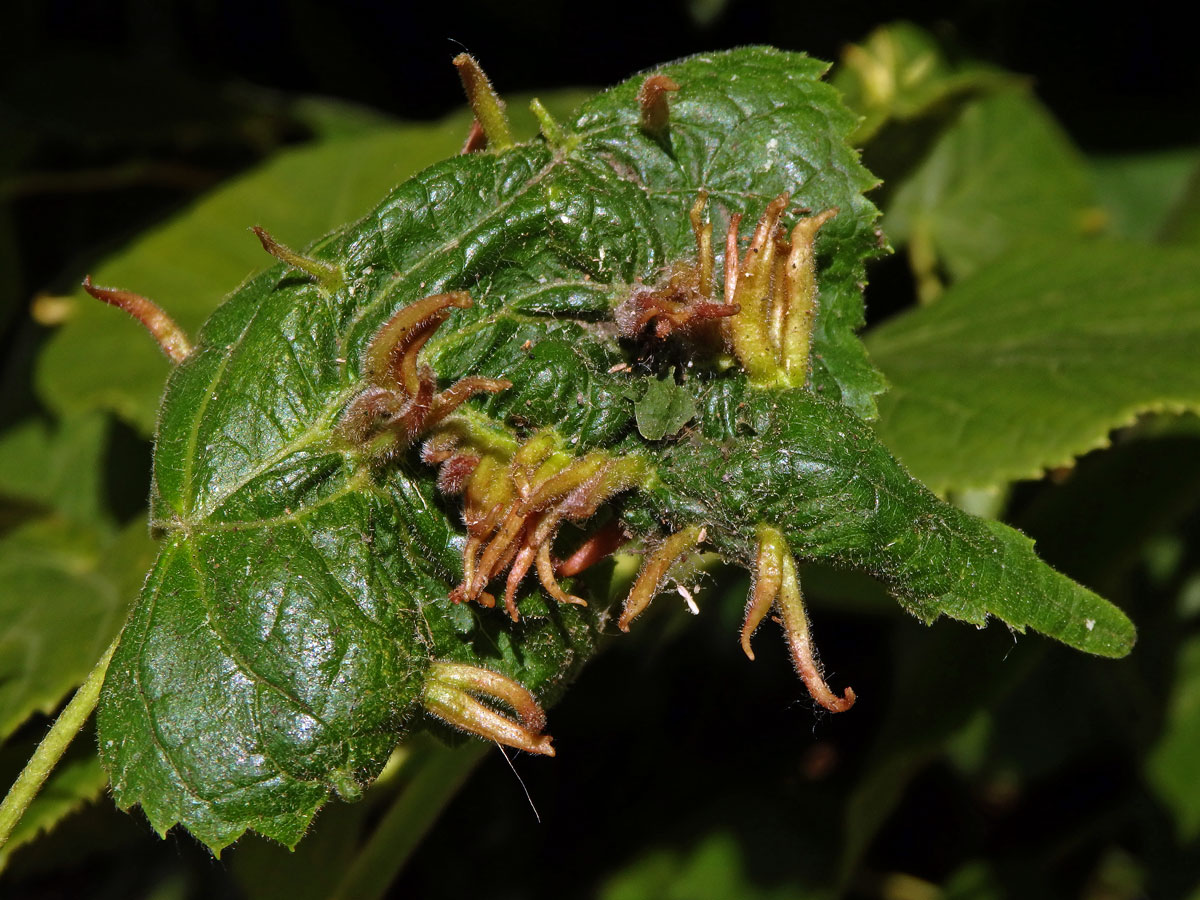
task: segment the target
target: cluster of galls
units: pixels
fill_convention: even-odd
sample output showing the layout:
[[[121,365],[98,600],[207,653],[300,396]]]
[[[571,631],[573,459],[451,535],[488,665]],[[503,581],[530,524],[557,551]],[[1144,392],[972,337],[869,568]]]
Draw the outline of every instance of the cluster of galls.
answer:
[[[658,341],[678,332],[697,348],[732,351],[755,386],[803,387],[807,380],[817,293],[815,243],[818,230],[839,212],[835,207],[798,220],[788,235],[781,222],[790,200],[786,191],[768,204],[744,254],[739,253],[741,214],[731,215],[726,234],[722,298],[715,298],[715,261],[712,223],[702,221],[708,195],[703,190],[689,213],[697,248],[695,263],[676,263],[657,287],[636,289],[617,309],[616,320],[624,338],[639,339],[650,333]]]
[[[465,291],[430,296],[402,308],[372,337],[363,357],[364,388],[347,404],[336,427],[341,438],[375,465],[390,460],[422,440],[421,460],[439,467],[437,486],[444,495],[462,495],[468,536],[463,553],[463,581],[450,594],[455,602],[472,601],[490,609],[496,602],[486,586],[507,571],[503,606],[514,621],[520,619],[515,599],[521,581],[534,566],[544,588],[559,602],[586,605],[585,601],[564,591],[555,574],[576,574],[596,559],[599,545],[612,549],[612,536],[607,532],[591,541],[564,566],[551,559],[551,549],[562,522],[580,523],[592,517],[604,502],[644,480],[647,465],[637,456],[617,458],[598,450],[578,458],[564,450],[561,438],[552,430],[538,432],[520,445],[505,432],[480,428],[452,414],[471,395],[501,391],[512,385],[508,380],[468,376],[439,392],[433,370],[419,361],[418,352],[455,309],[469,308],[473,302]]]
[[[702,221],[708,196],[702,191],[689,213],[697,249],[695,263],[676,263],[655,288],[638,288],[618,307],[616,319],[623,336],[634,341],[649,337],[660,341],[676,333],[684,337],[693,351],[731,352],[746,372],[750,382],[759,387],[804,387],[808,380],[817,295],[815,243],[819,229],[839,212],[835,207],[799,219],[788,234],[782,223],[790,198],[786,192],[771,200],[759,221],[744,254],[740,252],[741,213],[730,216],[725,243],[722,299],[714,298],[715,260],[712,223]],[[816,659],[794,560],[782,531],[764,523],[759,528],[753,587],[747,606],[740,640],[745,653],[752,661],[751,636],[772,608],[777,610],[796,670],[816,702],[831,712],[843,712],[855,704],[855,693],[848,687],[840,698],[826,685]],[[648,561],[619,622],[621,629],[650,601],[672,560],[704,539],[703,527],[693,526],[672,535]]]
[[[559,436],[553,430],[537,433],[514,451],[507,461],[493,453],[481,455],[471,449],[460,449],[458,435],[440,435],[425,444],[422,457],[428,462],[441,464],[439,483],[446,493],[462,492],[464,499],[464,521],[469,535],[463,552],[464,574],[462,583],[450,593],[455,602],[475,601],[486,607],[494,606],[494,598],[484,588],[506,570],[504,607],[514,622],[519,618],[515,600],[519,584],[533,565],[544,588],[558,602],[583,605],[587,602],[566,592],[557,581],[557,574],[578,574],[579,562],[564,570],[551,559],[551,549],[562,522],[581,523],[591,518],[605,501],[641,482],[647,466],[637,457],[614,458],[598,450],[577,459],[563,452]]]
[[[454,309],[472,305],[466,292],[427,297],[400,310],[373,338],[362,361],[366,387],[347,407],[338,426],[344,438],[383,460],[423,439],[421,458],[439,467],[438,486],[442,494],[462,496],[467,539],[463,551],[463,581],[450,593],[455,602],[472,601],[489,608],[497,603],[488,586],[503,578],[503,605],[514,622],[520,618],[516,602],[519,586],[532,568],[546,592],[558,602],[587,605],[562,587],[558,578],[576,574],[626,541],[618,525],[596,531],[568,560],[556,561],[551,552],[562,522],[584,523],[615,495],[644,483],[651,467],[636,454],[617,458],[599,450],[577,457],[566,451],[556,431],[540,431],[520,444],[504,431],[481,428],[450,414],[471,395],[509,388],[507,380],[466,377],[438,393],[432,369],[419,363],[418,352]],[[697,245],[696,261],[673,265],[656,288],[636,289],[615,313],[623,335],[661,340],[680,333],[692,344],[732,351],[755,385],[800,387],[807,379],[816,290],[814,244],[817,231],[837,210],[802,218],[787,234],[780,223],[790,198],[783,193],[768,205],[744,254],[739,252],[740,216],[732,216],[727,233],[722,298],[715,297],[712,225],[702,220],[707,198],[702,193],[689,213]],[[742,632],[742,646],[751,660],[750,636],[772,608],[778,611],[797,671],[815,700],[831,712],[848,709],[855,700],[851,689],[839,698],[825,684],[815,658],[792,555],[780,530],[764,524],[759,530],[754,584]],[[705,541],[704,526],[692,525],[672,535],[647,554],[617,624],[624,631],[667,581],[673,563]],[[484,736],[495,737],[494,729],[435,708],[437,714]]]
[[[586,606],[586,601],[565,591],[558,578],[575,575],[616,549],[628,539],[615,523],[595,531],[567,560],[554,560],[551,552],[562,522],[585,523],[613,496],[644,483],[651,467],[638,455],[616,457],[599,450],[575,457],[553,429],[541,430],[520,443],[506,431],[451,414],[474,393],[501,391],[511,385],[507,380],[467,377],[438,392],[434,371],[419,361],[419,351],[454,310],[471,307],[471,299],[464,291],[426,297],[399,310],[370,340],[361,363],[365,386],[344,408],[336,428],[340,437],[374,467],[421,442],[421,460],[439,467],[437,486],[444,495],[461,495],[467,536],[463,551],[463,580],[450,594],[455,602],[472,601],[490,609],[497,601],[486,587],[503,577],[503,605],[514,622],[520,619],[516,599],[521,582],[533,568],[546,592],[559,602]],[[524,687],[490,670],[442,662],[432,663],[423,697],[426,709],[446,721],[487,738],[536,753],[552,754],[540,707]],[[626,602],[619,624],[623,631],[666,582],[672,564],[704,539],[703,529],[691,527],[667,539],[648,556]],[[517,720],[506,718],[478,700],[480,696],[505,704],[517,713]]]
[[[363,447],[374,443],[376,459],[388,459],[434,428],[470,397],[479,393],[494,393],[511,387],[509,380],[472,377],[461,379],[446,390],[437,393],[436,376],[430,366],[419,363],[418,355],[423,346],[455,309],[469,308],[474,304],[468,293],[459,291],[429,296],[400,309],[373,337],[363,358],[363,377],[367,385],[346,408],[338,424],[339,433],[352,445]]]

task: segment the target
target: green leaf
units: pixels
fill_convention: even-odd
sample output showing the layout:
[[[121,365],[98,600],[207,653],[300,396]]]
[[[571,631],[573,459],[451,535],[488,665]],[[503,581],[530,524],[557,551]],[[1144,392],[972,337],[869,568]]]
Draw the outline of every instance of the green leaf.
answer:
[[[98,714],[102,754],[120,806],[139,803],[160,833],[178,822],[217,850],[249,828],[292,846],[331,790],[353,797],[376,775],[397,740],[425,722],[418,696],[431,658],[483,664],[517,679],[548,703],[591,651],[597,625],[590,610],[547,607],[538,590],[521,597],[521,623],[448,602],[449,587],[461,578],[461,536],[434,491],[434,471],[412,457],[380,470],[332,433],[341,412],[360,386],[363,348],[398,307],[435,292],[469,289],[476,305],[458,311],[424,350],[442,380],[489,374],[508,376],[515,385],[476,407],[485,416],[529,428],[552,425],[579,447],[614,444],[633,418],[624,378],[612,365],[623,357],[611,334],[593,327],[637,284],[696,254],[687,214],[701,188],[708,189],[716,231],[736,212],[752,222],[778,193],[791,189],[796,205],[842,211],[822,230],[817,249],[822,304],[815,327],[816,387],[867,414],[880,383],[854,333],[863,315],[860,289],[865,259],[876,254],[875,210],[860,192],[874,183],[841,139],[854,121],[818,79],[825,66],[799,55],[758,48],[685,60],[661,70],[679,82],[666,141],[641,131],[636,78],[585,104],[574,121],[568,149],[556,151],[541,143],[446,160],[398,187],[367,218],[325,239],[308,252],[345,270],[345,288],[330,293],[277,267],[249,280],[203,326],[196,351],[172,374],[159,419],[152,513],[169,537],[113,659]]]
[[[103,481],[105,472],[104,457],[111,424],[105,415],[93,412],[76,415],[52,427],[45,420],[31,418],[21,421],[0,434],[0,497],[53,510],[77,522],[111,525],[111,512],[106,508]]]
[[[645,440],[656,441],[676,434],[698,413],[692,394],[675,383],[674,369],[663,378],[647,381],[645,394],[634,403],[636,421],[639,432]]]
[[[604,900],[723,900],[735,897],[745,900],[811,900],[831,896],[828,892],[787,885],[763,889],[745,870],[742,851],[736,839],[726,833],[716,832],[705,837],[685,853],[662,849],[647,853],[623,871],[613,876],[602,888],[599,896]]]
[[[1009,73],[975,62],[953,62],[947,58],[933,34],[911,23],[901,21],[878,27],[861,43],[847,46],[832,82],[842,93],[847,104],[864,117],[852,139],[857,144],[871,141],[890,120],[909,121],[934,113],[947,106],[953,98],[1013,84],[1016,79]]]
[[[349,130],[347,136],[286,151],[208,194],[161,227],[149,231],[93,269],[94,283],[131,290],[157,302],[189,333],[194,333],[233,286],[274,263],[248,228],[261,224],[286,245],[303,246],[364,212],[398,181],[460,149],[470,124],[469,115],[464,111],[433,125],[401,124]],[[36,377],[38,393],[50,407],[64,414],[100,408],[110,410],[146,434],[151,434],[169,362],[136,323],[76,290],[73,314],[39,356]],[[581,94],[565,90],[544,98],[552,112],[570,110]],[[532,117],[516,102],[514,107],[527,133],[532,133]]]
[[[885,212],[883,230],[895,244],[912,244],[914,249],[927,247],[952,280],[962,279],[1008,251],[1036,247],[1047,240],[1078,235],[1088,228],[1095,205],[1087,165],[1049,114],[1029,93],[1012,89],[976,100],[964,109],[956,123],[939,138],[921,165],[903,182],[890,186],[894,192]]]
[[[1178,838],[1183,843],[1191,843],[1200,833],[1200,761],[1195,750],[1200,744],[1200,639],[1193,637],[1184,643],[1178,658],[1177,669],[1162,736],[1147,758],[1145,770],[1148,781],[1160,799],[1174,814]]]
[[[1184,193],[1165,224],[1163,230],[1163,238],[1173,244],[1195,247],[1200,244],[1200,166],[1192,172]]]
[[[60,519],[39,519],[0,538],[0,716],[0,740],[6,737],[34,712],[52,713],[71,689],[82,681],[119,629],[153,554],[153,544],[147,535],[144,522],[136,522],[118,534],[65,522]]]
[[[937,304],[893,318],[868,336],[870,351],[893,385],[882,402],[878,431],[885,442],[916,475],[937,492],[996,486],[1071,464],[1076,456],[1107,444],[1109,432],[1148,412],[1200,409],[1200,370],[1195,363],[1195,348],[1200,340],[1200,262],[1193,253],[1117,243],[1056,244],[1004,259],[949,289]]]
[[[1200,150],[1189,148],[1132,155],[1095,157],[1090,162],[1098,199],[1110,216],[1111,230],[1119,236],[1150,242],[1158,238],[1182,198],[1190,178],[1200,170]]]
[[[1135,630],[1123,613],[1097,595],[1050,568],[1033,553],[1033,542],[1007,525],[971,516],[934,496],[903,469],[878,440],[871,428],[843,407],[806,390],[748,392],[739,381],[720,381],[699,388],[700,426],[689,438],[663,448],[657,474],[662,484],[647,492],[645,502],[666,523],[703,522],[709,542],[728,559],[753,561],[757,546],[756,522],[781,528],[796,558],[864,570],[880,580],[909,612],[928,623],[943,615],[982,626],[994,615],[1020,633],[1028,626],[1086,652],[1115,658],[1130,652]]]

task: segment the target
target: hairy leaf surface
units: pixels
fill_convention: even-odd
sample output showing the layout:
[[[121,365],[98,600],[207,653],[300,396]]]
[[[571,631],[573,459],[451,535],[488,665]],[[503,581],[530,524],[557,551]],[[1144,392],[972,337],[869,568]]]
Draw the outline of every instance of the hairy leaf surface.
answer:
[[[797,557],[865,570],[880,580],[911,613],[928,623],[943,615],[982,626],[994,615],[1019,632],[1028,626],[1080,649],[1103,656],[1125,656],[1133,642],[1133,626],[1118,609],[1038,560],[1029,538],[1001,523],[980,519],[939,500],[898,465],[867,425],[837,404],[828,403],[806,391],[743,394],[723,381],[700,398],[703,428],[664,452],[659,474],[667,489],[656,494],[670,520],[706,522],[712,541],[730,557],[748,562],[754,557],[754,534],[745,527],[747,515],[782,526]],[[728,451],[733,437],[741,437],[737,453]]]
[[[877,574],[909,609],[928,621],[943,613],[980,624],[991,614],[1103,655],[1122,655],[1132,643],[1132,627],[1120,612],[1042,564],[1021,534],[949,508],[908,476],[879,444],[868,425],[882,381],[858,340],[866,260],[879,253],[875,209],[861,194],[875,183],[844,140],[856,122],[820,77],[826,67],[801,55],[753,48],[687,59],[659,70],[676,82],[667,130],[643,129],[636,78],[583,104],[561,146],[538,142],[438,162],[396,188],[365,218],[321,240],[307,251],[345,276],[331,287],[277,265],[246,282],[203,325],[195,351],[172,373],[159,417],[151,517],[167,540],[110,667],[99,714],[101,751],[120,805],[140,804],[160,832],[179,822],[217,850],[250,828],[291,846],[331,791],[352,799],[375,777],[398,739],[427,724],[419,699],[432,659],[487,665],[551,701],[590,653],[604,619],[592,609],[552,605],[537,589],[519,594],[520,622],[447,599],[450,587],[462,578],[460,517],[414,449],[382,464],[336,428],[363,385],[365,350],[396,311],[428,295],[467,290],[475,303],[455,311],[422,351],[443,386],[468,375],[507,378],[513,387],[472,402],[465,421],[516,443],[538,429],[553,428],[574,454],[595,448],[644,460],[645,482],[618,500],[618,512],[645,546],[676,527],[704,524],[711,543],[729,559],[747,561],[760,522],[781,528],[799,557],[831,560]],[[743,237],[775,196],[789,191],[793,210],[839,210],[815,239],[817,296],[809,384],[805,389],[750,388],[738,366],[675,367],[616,335],[612,309],[696,253],[688,212],[704,190],[716,235],[740,214]]]
[[[540,596],[525,601],[523,623],[505,628],[447,600],[448,587],[459,577],[455,528],[431,490],[432,473],[413,460],[380,474],[331,438],[332,425],[357,385],[362,348],[398,307],[438,291],[470,289],[477,306],[458,314],[426,351],[443,379],[498,370],[517,384],[484,407],[492,416],[520,416],[523,425],[553,424],[585,443],[611,441],[633,416],[623,385],[610,371],[617,347],[590,339],[592,325],[628,286],[691,252],[686,214],[701,186],[710,190],[715,219],[736,211],[755,217],[780,190],[791,189],[798,204],[844,210],[824,238],[819,383],[867,414],[880,384],[852,331],[861,323],[863,260],[875,251],[873,208],[860,194],[872,181],[838,137],[853,123],[818,77],[825,66],[800,56],[750,49],[667,67],[683,88],[674,100],[669,148],[641,133],[634,80],[585,105],[574,123],[575,146],[564,154],[537,142],[500,154],[451,158],[401,185],[363,221],[317,244],[315,255],[344,265],[348,286],[332,295],[277,267],[249,281],[204,325],[197,350],[172,376],[159,421],[152,517],[170,535],[111,667],[100,710],[101,747],[120,804],[140,803],[160,831],[179,821],[216,849],[249,827],[292,845],[331,788],[351,797],[374,776],[413,715],[424,668],[432,657],[490,663],[545,697],[572,671],[593,639],[590,619],[573,609],[547,611]]]

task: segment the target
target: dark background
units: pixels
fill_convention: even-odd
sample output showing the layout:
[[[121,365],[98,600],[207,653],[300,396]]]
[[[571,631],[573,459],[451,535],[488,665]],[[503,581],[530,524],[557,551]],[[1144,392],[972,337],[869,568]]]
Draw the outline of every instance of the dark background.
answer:
[[[1198,75],[1193,35],[1157,3],[1123,4],[1116,15],[1094,4],[978,0],[897,4],[864,3],[722,2],[506,3],[455,2],[414,4],[359,0],[337,3],[267,0],[260,2],[29,2],[5,4],[7,90],[18,93],[40,80],[39,92],[59,94],[69,108],[72,97],[101,97],[106,81],[161,67],[212,84],[238,79],[283,90],[325,94],[361,101],[401,117],[437,117],[458,100],[458,89],[445,64],[463,46],[483,61],[495,83],[515,92],[566,84],[611,84],[638,69],[701,50],[764,42],[834,60],[844,45],[886,21],[902,17],[934,29],[971,56],[1035,76],[1040,92],[1087,149],[1122,149],[1195,136]],[[74,59],[86,57],[89,73],[81,83]]]
[[[298,0],[158,2],[154,0],[22,0],[0,4],[4,59],[0,90],[0,229],[16,231],[15,257],[0,260],[0,321],[17,326],[13,312],[40,289],[62,290],[87,263],[169,213],[194,195],[288,143],[304,140],[309,130],[289,111],[288,94],[317,94],[353,101],[400,118],[436,118],[463,101],[449,59],[464,47],[479,58],[500,90],[511,92],[614,83],[638,69],[686,54],[750,43],[769,43],[835,61],[846,43],[862,39],[874,26],[903,17],[934,30],[952,52],[1031,75],[1035,88],[1085,151],[1108,153],[1191,144],[1200,134],[1200,72],[1192,34],[1156,3],[1124,4],[1116,16],[1094,4],[977,0],[904,4],[799,2],[795,0],[589,3],[491,2],[396,3],[358,0],[334,4]],[[10,326],[0,344],[6,356],[30,335]]]
[[[479,58],[500,90],[516,92],[579,84],[608,85],[652,64],[691,53],[750,43],[770,43],[835,61],[845,44],[898,17],[932,28],[953,51],[1032,76],[1036,89],[1087,152],[1114,152],[1191,143],[1199,134],[1200,71],[1192,34],[1156,3],[1123,4],[1116,15],[1094,4],[977,0],[902,4],[797,2],[793,0],[664,2],[487,3],[476,0],[415,4],[360,0],[336,3],[272,0],[260,2],[23,0],[3,4],[4,75],[0,78],[0,168],[21,241],[20,272],[4,267],[8,305],[54,282],[68,260],[134,232],[196,192],[290,141],[304,140],[305,128],[289,117],[284,92],[321,94],[361,103],[401,118],[436,118],[462,101],[449,59],[464,47]]]

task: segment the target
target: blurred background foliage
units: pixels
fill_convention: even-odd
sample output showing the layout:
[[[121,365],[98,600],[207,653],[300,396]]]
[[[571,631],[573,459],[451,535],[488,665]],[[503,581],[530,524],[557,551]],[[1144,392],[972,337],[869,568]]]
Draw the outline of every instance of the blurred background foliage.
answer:
[[[1200,898],[1200,434],[1195,351],[1200,304],[1200,70],[1189,33],[1153,3],[1105,16],[1091,6],[988,0],[896,6],[702,0],[658,4],[458,3],[443,9],[379,2],[47,2],[18,1],[4,7],[6,65],[0,80],[0,733],[0,774],[11,780],[59,707],[115,633],[155,550],[143,526],[154,412],[167,364],[131,323],[76,290],[83,273],[155,297],[191,331],[228,290],[267,261],[246,228],[257,223],[298,245],[363,212],[396,180],[458,149],[467,123],[449,58],[464,46],[481,59],[529,135],[522,96],[535,91],[564,113],[586,85],[607,85],[639,68],[693,52],[761,41],[841,62],[831,77],[861,114],[865,162],[886,180],[875,196],[897,254],[877,265],[868,291],[869,347],[896,387],[883,404],[879,431],[919,476],[973,510],[1006,517],[1035,537],[1045,558],[1124,607],[1141,628],[1134,656],[1118,663],[1089,659],[1043,639],[909,620],[869,582],[821,570],[804,575],[824,657],[838,681],[851,680],[862,700],[849,716],[815,716],[770,640],[750,667],[732,641],[747,586],[733,574],[712,574],[696,619],[664,604],[635,635],[611,642],[551,715],[560,755],[551,761],[488,754],[457,796],[453,789],[481,754],[410,746],[360,804],[329,806],[294,854],[249,836],[216,862],[184,833],[160,841],[139,816],[118,813],[106,797],[90,734],[79,740],[0,861],[0,894],[25,897],[418,897],[787,898]],[[873,31],[900,14],[915,24]]]

